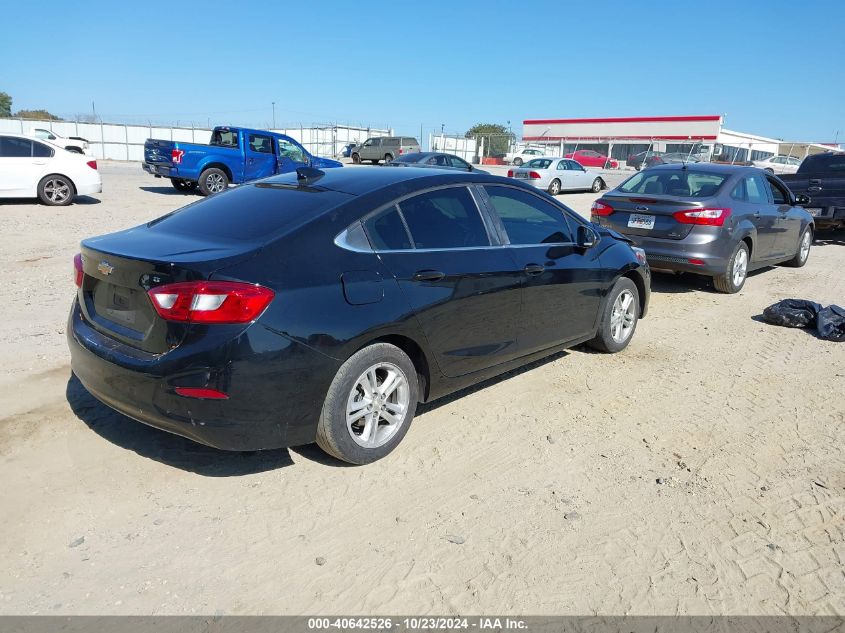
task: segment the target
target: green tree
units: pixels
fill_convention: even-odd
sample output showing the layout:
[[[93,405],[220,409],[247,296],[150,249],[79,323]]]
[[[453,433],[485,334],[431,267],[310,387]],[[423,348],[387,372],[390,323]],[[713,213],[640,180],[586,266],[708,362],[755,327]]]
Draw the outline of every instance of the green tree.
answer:
[[[484,155],[488,156],[507,153],[514,136],[506,127],[500,124],[488,123],[480,123],[471,127],[465,134],[465,138],[474,138],[480,142],[480,138],[484,138]]]
[[[11,117],[12,97],[8,94],[4,92],[0,92],[0,117]]]
[[[61,121],[61,118],[52,114],[45,110],[41,109],[37,110],[20,110],[16,112],[14,116],[18,118],[51,121]]]

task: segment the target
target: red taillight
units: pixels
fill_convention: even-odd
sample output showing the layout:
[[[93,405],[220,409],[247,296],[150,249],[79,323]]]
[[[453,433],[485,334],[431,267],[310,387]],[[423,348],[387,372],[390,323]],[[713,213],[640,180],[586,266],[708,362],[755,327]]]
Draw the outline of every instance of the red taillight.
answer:
[[[598,216],[610,216],[614,211],[613,207],[603,202],[597,200],[593,204],[591,208],[591,214]]]
[[[507,177],[513,177],[514,172],[512,171],[514,170],[508,170],[507,175]]]
[[[174,164],[179,164],[182,162],[182,158],[184,154],[184,150],[178,149],[173,149],[171,159]]]
[[[176,387],[175,391],[179,396],[203,399],[227,399],[229,398],[228,394],[214,389],[204,388]]]
[[[98,168],[96,160],[91,160],[86,163],[89,167],[95,170],[99,169]]]
[[[264,311],[276,294],[273,291],[261,286],[238,282],[197,281],[168,284],[151,289],[148,293],[156,311],[164,319],[170,321],[212,324],[235,323],[246,323],[255,319]]]
[[[83,266],[81,254],[76,254],[73,259],[74,269],[74,273],[75,283],[76,287],[81,288],[83,282],[84,276]]]
[[[528,174],[529,179],[540,179],[541,177],[541,175],[539,173],[532,171]]]
[[[722,226],[731,213],[730,208],[706,208],[702,209],[695,209],[680,211],[673,213],[673,218],[680,223],[710,226]]]
[[[402,155],[403,154],[403,150],[404,149],[400,148],[398,153],[400,154],[398,155]]]
[[[692,259],[688,259],[688,263],[689,263],[693,265],[697,265],[701,266],[705,265],[705,261],[700,259],[690,258]]]

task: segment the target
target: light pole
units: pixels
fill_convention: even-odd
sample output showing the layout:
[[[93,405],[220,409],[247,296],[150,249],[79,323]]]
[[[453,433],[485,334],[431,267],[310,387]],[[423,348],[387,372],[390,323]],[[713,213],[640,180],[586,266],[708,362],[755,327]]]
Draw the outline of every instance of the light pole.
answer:
[[[275,116],[275,101],[271,102],[272,106],[272,117],[273,129],[277,128],[276,127]]]

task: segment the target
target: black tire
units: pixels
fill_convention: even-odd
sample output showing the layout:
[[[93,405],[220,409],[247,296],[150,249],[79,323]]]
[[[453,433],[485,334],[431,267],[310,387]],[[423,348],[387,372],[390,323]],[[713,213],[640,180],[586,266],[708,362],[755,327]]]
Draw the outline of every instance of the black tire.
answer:
[[[591,190],[594,194],[599,192],[603,189],[604,185],[603,181],[601,178],[597,178],[593,181],[592,185]]]
[[[52,174],[42,178],[37,187],[37,193],[38,197],[43,204],[50,206],[67,206],[73,201],[76,195],[76,190],[72,181],[65,176],[58,174]]]
[[[607,353],[615,353],[625,349],[634,336],[641,310],[639,292],[636,285],[630,278],[620,276],[608,294],[603,305],[598,330],[594,339],[590,340],[587,344],[594,349]],[[629,293],[633,298],[633,319],[629,330],[625,331],[623,326],[623,330],[619,333],[625,335],[619,338],[614,338],[612,318],[614,309],[618,298],[625,293]]]
[[[83,151],[77,147],[69,146],[65,148],[65,149],[70,152],[79,154],[83,154]]]
[[[171,178],[171,183],[174,188],[179,191],[184,192],[189,192],[193,191],[198,187],[196,182],[175,178]]]
[[[744,241],[740,241],[737,245],[728,261],[725,272],[720,275],[714,276],[713,281],[714,286],[718,291],[729,294],[734,294],[740,291],[744,284],[747,278],[748,264],[750,260],[750,253],[747,245]],[[737,258],[741,257],[740,253],[744,253],[746,263],[744,275],[740,281],[735,282],[734,277],[734,269],[736,264]]]
[[[317,428],[316,442],[327,453],[343,461],[354,464],[365,464],[373,462],[386,456],[402,441],[413,420],[419,396],[419,384],[416,370],[410,358],[398,347],[385,343],[376,343],[357,352],[341,366],[330,386],[324,402]],[[367,370],[380,364],[388,364],[399,369],[405,380],[407,387],[408,404],[404,417],[387,441],[380,446],[364,447],[354,439],[346,421],[348,403],[355,393],[364,394],[358,388],[358,382]],[[382,424],[379,428],[389,428]]]
[[[353,153],[351,157],[354,164],[360,164],[361,160],[360,155],[356,152],[357,153]]]
[[[784,265],[797,268],[803,267],[808,260],[813,240],[813,227],[807,226],[799,238],[798,247],[795,257],[785,262]],[[803,250],[805,238],[807,241],[806,253]]]
[[[548,189],[548,193],[553,196],[558,195],[561,191],[561,182],[556,178],[551,181]]]
[[[517,157],[517,158],[514,159],[513,164],[513,165],[517,167],[521,167],[523,164],[523,163],[522,159]]]
[[[202,195],[207,196],[224,191],[228,188],[229,183],[229,179],[226,173],[222,170],[218,168],[208,168],[201,172],[197,187]]]
[[[385,153],[384,160],[385,164],[389,163],[390,162],[394,159],[393,155],[389,153],[387,153],[386,155]]]
[[[379,159],[372,159],[370,160],[371,164],[376,165],[380,162]]]

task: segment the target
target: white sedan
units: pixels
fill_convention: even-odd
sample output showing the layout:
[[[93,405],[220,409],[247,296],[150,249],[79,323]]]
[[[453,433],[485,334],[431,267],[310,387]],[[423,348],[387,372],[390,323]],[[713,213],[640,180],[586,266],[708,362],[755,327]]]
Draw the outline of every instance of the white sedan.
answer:
[[[776,155],[763,160],[751,161],[754,166],[775,174],[795,174],[802,161],[801,159],[792,156]]]
[[[545,151],[541,148],[531,147],[527,147],[517,151],[508,153],[505,156],[505,162],[519,167],[533,159],[545,156]]]
[[[62,206],[70,204],[77,194],[102,193],[102,182],[95,160],[46,142],[15,134],[0,134],[0,198],[39,198],[45,205]]]
[[[546,190],[553,196],[565,190],[588,190],[596,193],[607,187],[604,181],[599,174],[580,165],[577,161],[561,157],[546,157],[531,160],[520,168],[508,170],[508,176],[520,180],[524,180],[538,188]]]

